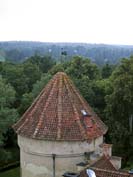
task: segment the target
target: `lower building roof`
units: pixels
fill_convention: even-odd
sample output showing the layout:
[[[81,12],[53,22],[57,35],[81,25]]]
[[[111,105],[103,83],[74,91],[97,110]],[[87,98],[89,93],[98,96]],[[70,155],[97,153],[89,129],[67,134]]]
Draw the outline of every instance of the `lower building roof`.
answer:
[[[133,177],[133,175],[128,173],[129,172],[123,172],[108,170],[101,169],[99,168],[91,167],[91,171],[92,170],[95,172],[96,176],[97,177]],[[86,174],[86,170],[85,170],[80,173],[80,177],[88,177],[87,172]]]

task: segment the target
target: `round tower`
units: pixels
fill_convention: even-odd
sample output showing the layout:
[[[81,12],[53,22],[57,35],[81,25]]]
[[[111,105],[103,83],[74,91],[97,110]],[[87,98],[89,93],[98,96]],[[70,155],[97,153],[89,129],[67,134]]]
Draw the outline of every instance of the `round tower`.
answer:
[[[32,104],[19,121],[14,125],[14,129],[18,135],[18,143],[20,148],[21,174],[22,177],[57,177],[61,176],[67,171],[76,172],[76,164],[84,161],[84,152],[92,152],[96,151],[99,146],[103,143],[103,135],[107,132],[107,127],[93,111],[92,109],[79,93],[72,82],[66,74],[62,72],[59,72],[53,77]]]

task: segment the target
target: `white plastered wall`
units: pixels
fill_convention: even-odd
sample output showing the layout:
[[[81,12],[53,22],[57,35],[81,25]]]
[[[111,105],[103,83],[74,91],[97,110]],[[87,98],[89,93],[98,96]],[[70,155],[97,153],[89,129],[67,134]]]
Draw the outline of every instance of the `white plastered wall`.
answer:
[[[56,177],[63,176],[61,175],[67,171],[69,171],[76,172],[77,168],[76,169],[76,164],[84,161],[84,152],[91,152],[96,150],[99,146],[99,145],[103,143],[103,136],[100,137],[94,140],[90,143],[83,141],[47,141],[32,139],[27,138],[20,136],[18,136],[18,143],[20,147],[21,171],[22,177],[53,177],[53,161],[52,154],[56,154],[55,161],[55,171]]]

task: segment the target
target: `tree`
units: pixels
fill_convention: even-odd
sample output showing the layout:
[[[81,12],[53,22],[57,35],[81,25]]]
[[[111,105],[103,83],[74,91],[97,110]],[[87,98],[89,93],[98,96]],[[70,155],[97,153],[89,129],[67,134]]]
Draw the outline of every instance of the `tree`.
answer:
[[[58,72],[64,72],[65,70],[63,64],[64,63],[58,63],[52,67],[49,71],[49,73],[53,75],[57,73]]]
[[[16,92],[17,100],[20,100],[23,93],[24,94],[26,92],[28,92],[28,87],[26,83],[26,79],[27,79],[25,75],[23,73],[23,69],[22,65],[9,63],[4,63],[2,66],[1,74],[4,79],[6,79],[7,82],[11,84],[11,86],[13,86]]]
[[[30,92],[32,90],[33,86],[33,85],[36,81],[40,79],[41,75],[41,70],[40,72],[39,67],[31,62],[27,62],[23,64],[23,75],[25,79],[25,84],[26,84],[28,89],[27,92]]]
[[[68,73],[71,77],[74,77],[78,79],[82,78],[83,75],[87,75],[85,76],[89,77],[90,80],[98,79],[100,75],[99,70],[96,64],[92,63],[88,58],[83,58],[79,56],[75,56],[69,63],[69,65],[67,69],[65,70],[67,74]]]
[[[21,98],[24,93],[27,93],[31,91],[33,87],[33,85],[36,81],[40,79],[41,75],[41,71],[40,71],[38,66],[30,62],[25,62],[27,63],[19,64],[5,63],[2,65],[1,74],[3,78],[7,80],[7,82],[11,84],[14,88],[16,92],[16,99],[17,97],[14,107],[18,107],[21,101]]]
[[[77,78],[73,78],[73,82],[74,82],[76,86],[79,90],[82,95],[87,101],[91,106],[94,106],[94,102],[95,94],[92,88],[93,88],[93,83],[89,78],[88,76],[84,75],[83,74],[82,78],[78,79]]]
[[[120,64],[113,73],[110,79],[110,80],[112,84],[112,92],[111,94],[106,96],[106,100],[107,106],[105,112],[106,110],[106,121],[109,127],[109,133],[112,141],[115,147],[116,147],[115,150],[123,156],[124,155],[129,157],[131,145],[131,143],[133,140],[133,131],[129,133],[129,119],[133,113],[133,58],[131,55],[130,59],[123,59]],[[128,151],[124,149],[129,149]]]
[[[107,94],[108,95],[110,92],[111,94],[111,84],[109,80],[110,79],[98,79],[100,80],[93,81],[92,85],[92,89],[94,93],[93,102],[93,107],[94,107],[96,112],[100,115],[100,117],[104,118],[105,117],[104,112],[106,106],[106,102],[105,98]]]
[[[105,64],[102,68],[101,72],[102,76],[102,78],[105,78],[103,79],[108,78],[109,78],[109,75],[110,77],[114,69],[114,66],[113,65]]]
[[[55,61],[50,57],[52,56],[43,56],[35,55],[31,57],[25,61],[25,63],[29,62],[39,67],[39,69],[41,72],[46,73],[55,65]]]
[[[133,57],[129,58],[131,59],[123,59],[120,66],[117,67],[111,78],[113,90],[112,94],[106,98],[108,103],[110,103],[111,108],[113,116],[114,117],[119,121],[120,120],[128,129],[129,127],[129,118],[133,113],[133,75]]]
[[[5,133],[11,125],[15,122],[18,117],[18,114],[16,109],[12,108],[12,105],[15,100],[15,91],[11,85],[7,83],[6,82],[0,75],[0,99],[1,97],[0,102],[0,141],[2,144],[3,133]]]
[[[26,111],[26,109],[30,106],[33,101],[38,95],[48,82],[51,78],[52,76],[49,74],[43,74],[40,80],[37,81],[33,86],[33,88],[31,92],[29,93],[27,93],[23,94],[20,107],[19,108],[19,113],[22,114]]]

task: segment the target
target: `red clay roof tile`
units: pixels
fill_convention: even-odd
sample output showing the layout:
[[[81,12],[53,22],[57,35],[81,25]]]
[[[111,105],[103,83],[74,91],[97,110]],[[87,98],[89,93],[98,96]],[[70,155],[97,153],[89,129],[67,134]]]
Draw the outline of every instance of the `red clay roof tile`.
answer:
[[[117,170],[110,161],[110,157],[108,155],[108,157],[104,155],[104,156],[101,157],[101,158],[91,165],[91,167],[100,168],[101,169],[108,170],[117,171]]]
[[[68,141],[75,140],[91,140],[100,136],[106,133],[107,129],[106,125],[102,122],[98,116],[94,113],[92,109],[79,93],[72,82],[69,78],[65,73],[59,72],[49,82],[45,88],[41,92],[30,107],[25,113],[22,117],[14,126],[15,131],[20,135],[31,138],[39,139],[54,140],[64,140]],[[86,110],[84,111],[89,114],[83,117],[81,110]]]
[[[132,175],[127,172],[121,172],[117,171],[107,170],[96,168],[90,168],[95,172],[96,176],[97,177],[133,177],[133,175]],[[86,174],[86,170],[85,170],[80,173],[80,177],[88,177],[87,172]]]
[[[128,173],[127,171],[118,171],[113,165],[110,160],[111,158],[112,157],[103,156],[102,157],[90,166],[89,169],[93,170],[95,172],[96,176],[97,177],[133,177],[133,175]],[[86,169],[84,170],[80,173],[80,177],[88,177],[87,172],[86,174]]]

